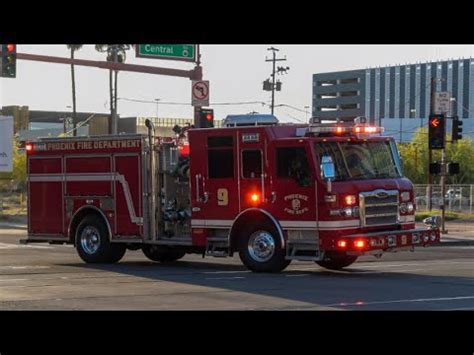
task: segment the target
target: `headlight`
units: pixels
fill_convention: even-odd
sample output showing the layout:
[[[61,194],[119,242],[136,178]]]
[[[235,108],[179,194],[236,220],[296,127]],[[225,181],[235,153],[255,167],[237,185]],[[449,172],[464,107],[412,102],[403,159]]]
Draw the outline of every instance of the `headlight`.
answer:
[[[410,200],[410,193],[409,191],[405,191],[400,194],[401,201],[406,202]]]
[[[414,206],[412,202],[408,202],[406,206],[407,206],[407,209],[408,213],[412,213],[414,210]]]
[[[407,204],[403,203],[401,203],[399,207],[400,213],[404,214],[407,213],[408,209]]]

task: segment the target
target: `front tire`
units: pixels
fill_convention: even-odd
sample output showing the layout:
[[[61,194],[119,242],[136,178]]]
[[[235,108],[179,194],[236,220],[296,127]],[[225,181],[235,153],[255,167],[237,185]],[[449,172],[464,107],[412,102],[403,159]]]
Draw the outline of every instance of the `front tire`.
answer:
[[[178,260],[185,256],[186,253],[178,250],[174,250],[170,248],[165,248],[154,245],[144,245],[142,248],[144,255],[149,259],[153,261],[162,263],[171,262]]]
[[[341,253],[329,252],[325,255],[325,259],[321,261],[315,261],[318,265],[327,269],[334,270],[340,270],[352,264],[357,260],[357,256],[348,255]]]
[[[263,272],[274,273],[282,271],[290,264],[291,260],[285,260],[286,251],[282,246],[275,228],[265,225],[264,225],[245,232],[243,236],[244,238],[239,255],[241,260],[246,267],[254,272]]]
[[[84,218],[78,226],[76,234],[76,249],[81,259],[87,263],[115,263],[122,259],[126,251],[126,246],[123,244],[115,244],[110,242],[107,227],[102,219],[93,215],[89,215]]]

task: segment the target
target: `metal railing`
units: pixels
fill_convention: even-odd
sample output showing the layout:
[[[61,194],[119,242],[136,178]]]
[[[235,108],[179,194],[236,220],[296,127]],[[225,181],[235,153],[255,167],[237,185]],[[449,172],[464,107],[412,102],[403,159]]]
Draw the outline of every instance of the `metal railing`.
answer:
[[[474,211],[474,184],[469,185],[446,185],[446,193],[444,197],[446,211],[456,212],[473,213]],[[432,209],[439,210],[443,202],[441,191],[441,186],[437,184],[431,185],[415,185],[415,200],[417,207],[417,211],[427,211],[429,208],[429,202],[431,198]]]

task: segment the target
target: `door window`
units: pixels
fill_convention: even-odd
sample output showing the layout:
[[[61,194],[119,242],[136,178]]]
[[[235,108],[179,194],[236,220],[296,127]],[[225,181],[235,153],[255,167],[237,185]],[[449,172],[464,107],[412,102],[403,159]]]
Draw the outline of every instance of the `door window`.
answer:
[[[247,179],[260,178],[262,173],[262,154],[260,150],[243,150],[242,153],[242,176]]]

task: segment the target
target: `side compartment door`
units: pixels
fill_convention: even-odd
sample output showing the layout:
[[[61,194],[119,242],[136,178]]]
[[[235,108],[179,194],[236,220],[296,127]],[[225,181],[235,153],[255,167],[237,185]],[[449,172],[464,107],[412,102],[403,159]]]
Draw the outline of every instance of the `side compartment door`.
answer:
[[[192,132],[190,136],[191,174],[191,196],[193,211],[193,228],[214,228],[221,229],[230,228],[232,222],[239,210],[237,167],[236,136],[235,132],[214,132],[206,134],[199,132]]]
[[[32,234],[43,234],[63,236],[64,225],[64,214],[63,203],[64,187],[62,173],[62,156],[51,157],[31,156],[28,159],[28,232]]]

